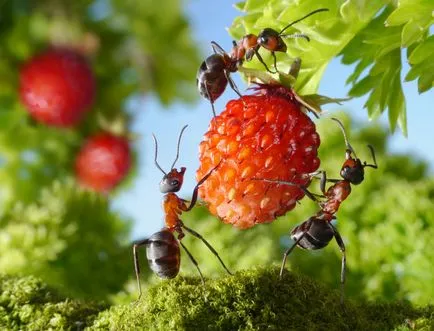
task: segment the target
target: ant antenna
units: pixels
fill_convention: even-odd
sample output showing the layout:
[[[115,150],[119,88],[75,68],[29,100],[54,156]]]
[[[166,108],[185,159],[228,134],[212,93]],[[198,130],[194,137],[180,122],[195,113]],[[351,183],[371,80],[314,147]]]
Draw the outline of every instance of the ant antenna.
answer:
[[[282,34],[286,29],[299,22],[305,19],[310,16],[315,14],[319,12],[328,11],[330,10],[326,8],[322,8],[320,9],[315,10],[310,13],[299,19],[294,21],[285,27],[280,31],[279,35],[283,35]]]
[[[171,169],[173,169],[175,165],[176,161],[177,162],[179,155],[179,150],[180,146],[181,138],[183,134],[183,133],[188,126],[189,125],[185,125],[181,130],[181,131],[179,135],[177,147],[177,153],[174,161],[171,167]]]
[[[343,134],[346,146],[349,151],[354,154],[354,155],[357,160],[357,156],[354,150],[350,144],[347,137],[344,126],[343,125],[341,121],[340,121],[336,118],[330,118],[335,121],[336,121],[341,129],[341,130]]]
[[[167,174],[161,167],[158,163],[157,161],[158,149],[158,144],[156,136],[155,136],[153,132],[152,135],[154,141],[155,147],[155,151],[154,162],[158,169],[165,175],[167,175]]]
[[[309,42],[310,42],[310,38],[306,35],[301,33],[297,33],[295,34],[290,34],[280,35],[281,37],[290,38],[303,38]]]

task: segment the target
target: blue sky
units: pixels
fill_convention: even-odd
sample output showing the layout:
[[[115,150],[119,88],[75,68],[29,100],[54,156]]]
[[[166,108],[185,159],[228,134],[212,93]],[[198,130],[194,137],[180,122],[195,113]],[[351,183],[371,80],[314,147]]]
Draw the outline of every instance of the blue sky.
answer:
[[[180,130],[185,124],[189,125],[183,136],[177,167],[186,166],[187,170],[180,195],[189,198],[195,185],[195,172],[198,167],[198,146],[212,116],[210,104],[205,99],[193,105],[175,104],[168,109],[164,109],[155,98],[147,96],[142,100],[138,101],[132,105],[135,118],[132,130],[140,135],[140,139],[135,142],[139,158],[138,174],[130,188],[117,196],[114,202],[114,208],[135,220],[132,235],[134,239],[148,236],[164,226],[161,204],[163,194],[159,193],[159,183],[163,175],[153,164],[154,149],[151,133],[154,132],[159,142],[159,163],[167,172],[175,157],[177,139]],[[409,138],[404,138],[398,130],[391,138],[389,146],[393,152],[408,153],[422,157],[430,163],[432,169],[434,169],[434,134],[434,112],[432,108],[434,101],[434,94],[432,90],[421,95],[418,95],[416,82],[404,83],[404,88],[407,100],[408,132]],[[214,40],[226,49],[231,49],[231,39],[226,30],[230,26],[233,19],[241,14],[232,7],[232,1],[205,1],[193,0],[186,4],[185,12],[189,19],[194,36],[201,48],[204,58],[211,54],[210,40]],[[349,89],[343,84],[352,71],[352,67],[344,66],[334,59],[327,69],[321,82],[319,93],[334,97],[344,97]],[[348,101],[344,107],[357,121],[368,122],[367,112],[363,107],[365,97]],[[228,100],[238,97],[229,87],[221,98],[216,101],[216,111],[222,110]],[[245,85],[237,80],[240,90],[244,91]],[[332,112],[336,107],[332,105],[324,109]],[[387,118],[383,117],[379,120],[387,126]]]

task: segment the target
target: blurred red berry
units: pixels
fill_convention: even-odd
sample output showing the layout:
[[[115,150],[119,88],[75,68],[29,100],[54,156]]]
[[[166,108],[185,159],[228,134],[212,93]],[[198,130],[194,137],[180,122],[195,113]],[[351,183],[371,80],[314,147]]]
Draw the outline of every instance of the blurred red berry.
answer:
[[[220,167],[200,186],[199,195],[208,205],[211,212],[221,218],[222,222],[229,223],[238,228],[245,229],[260,223],[266,223],[294,208],[297,201],[305,195],[298,187],[252,180],[252,178],[278,179],[305,185],[309,184],[310,179],[306,175],[317,170],[320,163],[317,153],[320,142],[314,123],[306,114],[301,111],[299,103],[293,99],[290,91],[285,88],[262,85],[258,95],[246,96],[228,103],[225,110],[211,122],[208,131],[200,145],[199,154],[200,166],[196,175],[198,180],[221,161]]]
[[[27,62],[22,68],[20,74],[20,94],[21,100],[32,117],[37,121],[50,125],[60,127],[70,127],[77,124],[88,110],[94,98],[95,92],[95,86],[94,75],[84,57],[74,51],[66,49],[52,49],[34,57]]]
[[[131,154],[128,140],[124,137],[117,136],[104,132],[89,138],[84,144],[76,157],[75,166],[76,176],[79,182],[84,186],[99,192],[108,192],[123,180],[128,173],[131,166]]]

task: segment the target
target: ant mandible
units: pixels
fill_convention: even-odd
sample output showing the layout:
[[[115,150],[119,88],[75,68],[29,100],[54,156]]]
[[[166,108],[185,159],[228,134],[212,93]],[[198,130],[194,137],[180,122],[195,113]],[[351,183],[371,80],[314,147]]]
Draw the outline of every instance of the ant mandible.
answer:
[[[304,192],[307,197],[319,204],[320,210],[313,216],[294,228],[291,232],[291,238],[295,242],[285,251],[279,275],[282,278],[284,268],[288,256],[296,246],[309,250],[315,250],[324,248],[334,237],[342,253],[340,282],[341,286],[341,301],[343,304],[346,266],[346,256],[344,243],[338,231],[331,221],[336,219],[335,215],[343,201],[347,199],[351,192],[351,184],[356,185],[360,184],[364,179],[364,167],[370,167],[376,169],[378,168],[376,160],[374,148],[368,144],[374,164],[369,164],[361,161],[348,141],[344,126],[337,118],[331,118],[337,122],[343,134],[346,147],[345,160],[341,169],[340,174],[343,179],[327,179],[325,171],[321,171],[320,189],[322,193],[321,195],[311,193],[306,187],[286,181],[260,179],[266,182],[297,186]],[[326,190],[326,182],[335,183]]]
[[[164,175],[160,183],[160,191],[165,194],[163,200],[163,207],[165,215],[165,227],[160,231],[143,240],[136,241],[133,245],[133,251],[135,271],[139,293],[139,298],[141,297],[140,270],[139,261],[137,252],[139,247],[145,246],[149,265],[152,271],[161,278],[168,279],[176,277],[179,272],[180,266],[180,251],[179,244],[181,245],[198,271],[203,284],[204,284],[204,278],[196,260],[190,252],[180,240],[185,236],[184,230],[202,241],[218,259],[226,271],[232,275],[222,260],[217,252],[199,233],[188,227],[181,221],[180,216],[183,212],[190,211],[195,205],[197,201],[199,186],[208,179],[212,172],[218,168],[219,164],[209,171],[197,184],[194,188],[190,204],[187,207],[187,201],[178,197],[175,193],[181,189],[186,168],[182,166],[179,171],[174,167],[179,156],[179,148],[182,135],[187,126],[186,124],[179,134],[176,157],[171,167],[171,171],[167,173],[161,168],[157,161],[158,149],[158,143],[154,133],[153,136],[155,147],[155,156],[154,161],[156,166]],[[178,234],[177,239],[174,235],[175,231]]]
[[[259,61],[263,64],[267,71],[273,74],[278,72],[277,67],[277,60],[275,52],[287,52],[287,46],[282,38],[303,38],[308,41],[311,39],[306,35],[302,33],[290,34],[283,34],[285,30],[297,23],[319,12],[330,11],[326,8],[322,8],[313,11],[303,17],[292,22],[286,26],[279,32],[271,28],[264,28],[257,36],[253,34],[247,34],[235,44],[230,56],[238,60],[240,66],[242,63],[242,58],[249,62],[255,54]],[[262,47],[270,51],[273,58],[275,71],[274,72],[270,70],[259,53],[259,48]]]

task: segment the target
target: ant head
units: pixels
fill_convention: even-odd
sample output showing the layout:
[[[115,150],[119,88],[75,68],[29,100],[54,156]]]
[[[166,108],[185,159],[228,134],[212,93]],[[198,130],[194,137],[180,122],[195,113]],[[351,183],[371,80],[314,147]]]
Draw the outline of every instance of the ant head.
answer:
[[[174,161],[172,165],[169,173],[166,173],[157,162],[158,148],[158,143],[156,138],[154,134],[152,134],[154,140],[155,146],[155,159],[154,157],[155,164],[160,171],[164,174],[163,178],[160,183],[160,189],[161,193],[177,192],[181,189],[183,182],[184,174],[186,170],[186,167],[181,167],[180,171],[174,168],[179,156],[179,150],[181,138],[184,131],[188,125],[185,125],[182,129],[179,135],[177,147],[177,153]]]
[[[181,189],[183,183],[184,175],[186,168],[182,166],[179,172],[176,168],[174,168],[167,174],[163,176],[163,178],[160,183],[160,192],[162,193],[177,192]]]
[[[271,28],[266,28],[260,32],[257,39],[257,45],[261,46],[267,49],[267,50],[274,51],[285,52],[287,51],[287,47],[280,35],[277,31]]]
[[[359,159],[351,157],[351,151],[347,150],[346,153],[346,159],[341,169],[340,173],[341,177],[348,181],[352,184],[356,185],[361,183],[364,179],[364,168]]]
[[[336,117],[331,119],[337,122],[343,134],[345,142],[346,148],[346,159],[341,169],[340,174],[343,179],[348,181],[352,184],[356,185],[361,183],[364,179],[364,167],[349,142],[343,125]]]

